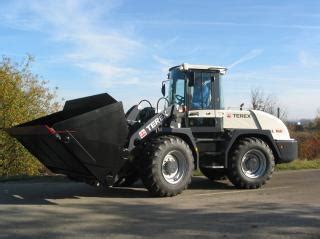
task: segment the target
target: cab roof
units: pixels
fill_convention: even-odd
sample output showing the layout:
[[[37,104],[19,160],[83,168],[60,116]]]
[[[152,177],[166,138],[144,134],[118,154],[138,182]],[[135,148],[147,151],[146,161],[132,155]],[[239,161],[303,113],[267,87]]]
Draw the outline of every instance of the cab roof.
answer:
[[[200,70],[215,71],[219,71],[221,75],[222,74],[225,74],[228,68],[220,66],[206,65],[197,65],[185,63],[183,63],[183,64],[175,66],[170,68],[169,71],[173,69],[178,68],[182,71],[195,70]]]

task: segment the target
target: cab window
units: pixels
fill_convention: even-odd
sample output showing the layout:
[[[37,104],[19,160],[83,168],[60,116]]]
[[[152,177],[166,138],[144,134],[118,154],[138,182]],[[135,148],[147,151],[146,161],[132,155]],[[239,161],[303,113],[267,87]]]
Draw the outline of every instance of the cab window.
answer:
[[[212,99],[212,84],[211,75],[210,73],[196,72],[195,72],[194,76],[194,80],[193,84],[190,88],[191,96],[191,109],[211,109],[213,108]]]
[[[176,69],[174,69],[170,71],[169,79],[170,78],[169,83],[170,81],[169,89],[168,93],[169,91],[168,97],[169,105],[173,104],[184,105],[185,105],[185,74],[182,72]]]
[[[175,103],[179,105],[184,105],[185,88],[185,80],[183,79],[178,79],[176,82],[176,86],[175,90],[174,99]]]

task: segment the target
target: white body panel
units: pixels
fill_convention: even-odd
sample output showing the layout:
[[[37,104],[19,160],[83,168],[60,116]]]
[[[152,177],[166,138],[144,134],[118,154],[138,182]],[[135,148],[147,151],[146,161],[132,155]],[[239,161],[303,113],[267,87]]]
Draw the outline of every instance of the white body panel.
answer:
[[[221,111],[223,120],[223,128],[228,129],[258,129],[258,128],[254,120],[254,119],[249,111],[231,110],[227,110],[225,111]]]
[[[222,74],[225,74],[227,70],[227,68],[226,67],[210,65],[197,65],[185,63],[182,64],[177,66],[175,66],[170,68],[169,70],[173,70],[171,69],[179,67],[178,68],[181,70],[185,71],[197,69],[195,70],[209,70],[218,71]]]
[[[290,140],[290,137],[289,132],[287,128],[283,122],[278,118],[272,115],[262,111],[257,111],[255,110],[253,111],[257,118],[260,124],[262,129],[266,129],[271,130],[272,135],[274,139],[279,140]]]
[[[224,129],[259,129],[266,130],[270,130],[272,135],[275,140],[291,140],[288,130],[284,123],[276,117],[270,114],[261,111],[251,110],[250,111],[244,110],[189,110],[189,118],[222,118],[222,124]]]

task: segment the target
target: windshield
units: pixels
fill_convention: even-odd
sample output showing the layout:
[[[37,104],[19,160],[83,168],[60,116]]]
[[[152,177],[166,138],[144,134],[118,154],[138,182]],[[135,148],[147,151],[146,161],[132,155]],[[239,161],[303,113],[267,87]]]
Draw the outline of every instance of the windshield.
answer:
[[[198,110],[201,109],[223,109],[224,105],[223,98],[222,85],[223,81],[222,79],[222,75],[217,72],[205,72],[197,71],[185,73],[174,67],[169,73],[169,80],[164,81],[165,89],[165,97],[168,101],[169,105],[175,104],[180,105],[186,105],[187,94],[186,91],[187,83],[188,85],[189,96],[188,100],[190,109]],[[189,76],[189,81],[187,81],[186,73]]]
[[[185,74],[182,72],[176,69],[172,69],[169,74],[169,79],[166,83],[166,93],[167,91],[166,97],[168,100],[170,105],[172,104],[185,105]]]

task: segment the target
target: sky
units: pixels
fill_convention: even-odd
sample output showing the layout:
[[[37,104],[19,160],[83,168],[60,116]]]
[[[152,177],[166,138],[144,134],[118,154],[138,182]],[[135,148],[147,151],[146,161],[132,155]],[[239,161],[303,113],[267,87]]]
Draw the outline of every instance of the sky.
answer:
[[[77,1],[34,1],[0,0],[0,54],[19,62],[29,53],[36,58],[31,70],[48,81],[51,88],[58,87],[58,98],[71,99],[106,92],[124,103],[125,109],[145,98],[155,103],[160,96],[161,81],[165,80],[168,68],[182,63],[219,65],[228,67],[228,71],[224,79],[224,101],[226,107],[237,107],[244,102],[249,107],[251,89],[261,88],[268,95],[272,95],[287,112],[289,119],[313,118],[320,107],[320,1],[271,0],[267,1],[247,0],[230,0],[220,1],[210,0],[194,1],[188,0],[136,1],[132,0],[100,1],[81,0]]]

